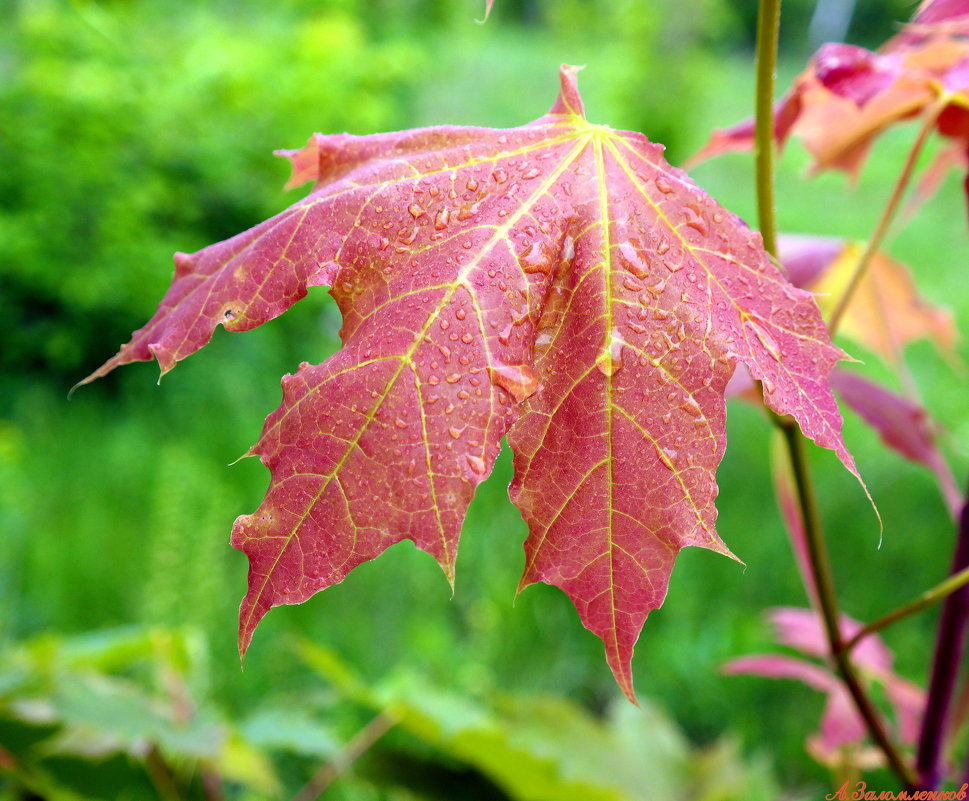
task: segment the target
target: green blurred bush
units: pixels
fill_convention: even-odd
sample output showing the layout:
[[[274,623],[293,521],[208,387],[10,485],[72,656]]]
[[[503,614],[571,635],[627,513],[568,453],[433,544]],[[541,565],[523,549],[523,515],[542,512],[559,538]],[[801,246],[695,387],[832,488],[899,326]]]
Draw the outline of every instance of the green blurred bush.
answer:
[[[288,169],[268,156],[273,148],[300,146],[313,130],[345,130],[367,132],[396,126],[406,119],[408,89],[423,57],[415,45],[400,37],[377,42],[363,20],[324,2],[307,15],[282,6],[267,13],[251,5],[234,11],[210,5],[182,6],[175,15],[165,3],[67,4],[50,0],[20,2],[0,33],[0,107],[9,123],[0,127],[0,272],[5,311],[0,317],[0,371],[40,370],[72,377],[105,357],[149,316],[167,281],[173,241],[188,251],[237,233],[282,208],[280,189]]]
[[[207,691],[207,648],[204,636],[192,628],[130,627],[71,637],[44,635],[0,652],[0,800],[33,797],[55,801],[230,798],[245,801],[293,797],[316,798],[332,785],[327,797],[349,801],[410,799],[416,801],[659,801],[683,797],[699,801],[765,801],[776,796],[777,786],[762,760],[745,762],[728,739],[699,750],[690,744],[673,721],[648,703],[640,711],[621,700],[599,719],[566,699],[510,693],[455,694],[430,685],[418,674],[404,670],[372,686],[332,653],[304,641],[286,654],[301,657],[323,682],[321,688],[303,694],[300,705],[279,702],[272,692],[235,718],[217,705]]]

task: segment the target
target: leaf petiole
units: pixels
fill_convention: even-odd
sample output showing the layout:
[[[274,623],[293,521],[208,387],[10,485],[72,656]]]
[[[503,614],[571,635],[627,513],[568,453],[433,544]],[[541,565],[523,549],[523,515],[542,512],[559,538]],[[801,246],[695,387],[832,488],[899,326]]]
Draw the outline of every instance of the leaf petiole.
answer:
[[[922,151],[930,133],[943,109],[951,102],[951,95],[943,93],[928,109],[923,119],[922,126],[912,146],[886,205],[845,289],[832,313],[828,323],[829,335],[833,339],[849,304],[861,281],[865,276],[873,258],[879,249],[897,212],[910,181],[918,158]]]
[[[964,568],[937,585],[921,594],[911,601],[864,626],[852,637],[844,643],[843,649],[849,651],[870,635],[890,626],[903,619],[929,609],[969,583],[969,568]]]

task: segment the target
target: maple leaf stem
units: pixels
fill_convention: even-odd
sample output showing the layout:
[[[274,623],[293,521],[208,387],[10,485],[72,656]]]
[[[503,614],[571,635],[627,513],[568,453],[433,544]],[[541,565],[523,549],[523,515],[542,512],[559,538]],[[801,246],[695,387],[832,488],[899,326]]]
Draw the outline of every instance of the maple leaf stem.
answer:
[[[857,675],[851,662],[849,650],[839,627],[840,611],[829,556],[824,539],[813,481],[809,466],[805,439],[793,420],[773,415],[773,419],[783,433],[791,463],[800,511],[804,528],[810,565],[831,656],[835,669],[848,690],[872,738],[884,754],[893,771],[907,787],[914,787],[919,780],[888,736],[879,713]]]
[[[355,762],[392,728],[396,725],[398,718],[386,709],[374,717],[361,729],[333,759],[326,763],[316,772],[302,789],[293,797],[293,801],[315,801],[322,796],[331,785]]]
[[[916,163],[940,114],[949,102],[949,97],[943,93],[927,110],[918,134],[910,149],[903,167],[864,251],[859,259],[854,271],[828,322],[829,335],[833,339],[855,292],[866,274],[874,256],[878,251],[896,214],[913,175]]]
[[[755,173],[759,227],[765,248],[772,256],[777,257],[777,248],[774,182],[774,161],[775,147],[773,106],[775,88],[780,12],[780,0],[762,0],[759,4],[756,51],[755,143]]]
[[[932,790],[938,787],[941,777],[941,766],[953,695],[963,656],[969,619],[969,588],[963,585],[946,597],[939,623],[924,716],[920,733],[916,764],[921,780],[920,789]],[[953,559],[951,581],[969,570],[969,501],[962,508],[957,542]]]

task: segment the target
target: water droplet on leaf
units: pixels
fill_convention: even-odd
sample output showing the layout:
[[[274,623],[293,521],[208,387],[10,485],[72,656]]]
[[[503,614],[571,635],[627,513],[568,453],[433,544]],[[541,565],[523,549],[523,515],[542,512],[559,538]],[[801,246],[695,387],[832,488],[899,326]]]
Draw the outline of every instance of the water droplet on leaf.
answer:
[[[522,402],[536,392],[539,384],[538,375],[534,369],[528,365],[511,366],[506,364],[489,368],[489,376],[492,383],[508,392],[517,402]]]
[[[648,268],[636,249],[629,242],[621,242],[618,247],[618,252],[620,264],[627,270],[639,278],[645,278],[648,273]]]
[[[480,457],[468,454],[470,455],[466,455],[466,459],[472,472],[478,475],[483,475],[485,472],[485,461]]]

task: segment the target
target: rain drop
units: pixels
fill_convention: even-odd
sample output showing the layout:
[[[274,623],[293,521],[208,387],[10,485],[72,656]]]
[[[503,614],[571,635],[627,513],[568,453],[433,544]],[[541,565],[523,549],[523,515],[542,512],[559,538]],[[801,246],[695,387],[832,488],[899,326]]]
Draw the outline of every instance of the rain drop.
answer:
[[[673,449],[663,449],[657,444],[655,448],[657,455],[662,463],[669,469],[675,472],[675,467],[672,460],[678,453]]]
[[[695,417],[699,417],[702,415],[702,411],[697,401],[690,395],[687,395],[683,407],[689,414]]]
[[[508,392],[517,402],[522,402],[537,391],[539,382],[538,375],[533,368],[527,365],[512,366],[508,365],[502,365],[495,367],[489,368],[489,376],[492,383]]]
[[[771,356],[777,361],[781,361],[781,355],[780,348],[776,340],[771,333],[767,330],[766,325],[760,318],[754,315],[746,315],[744,321],[745,326],[754,333],[754,334]]]
[[[614,335],[610,337],[609,345],[603,349],[598,358],[595,365],[599,372],[608,377],[615,375],[622,366],[622,340]]]
[[[485,461],[480,457],[472,455],[466,455],[466,459],[471,470],[478,475],[483,475],[485,472]]]
[[[706,223],[701,218],[689,219],[686,224],[698,232],[702,236],[707,236],[707,230]]]
[[[638,252],[629,242],[621,242],[618,247],[619,260],[622,266],[638,278],[644,278],[648,273],[647,265],[643,261]]]
[[[474,216],[477,212],[480,206],[480,202],[476,203],[462,205],[458,212],[457,217],[458,221],[464,221]]]

